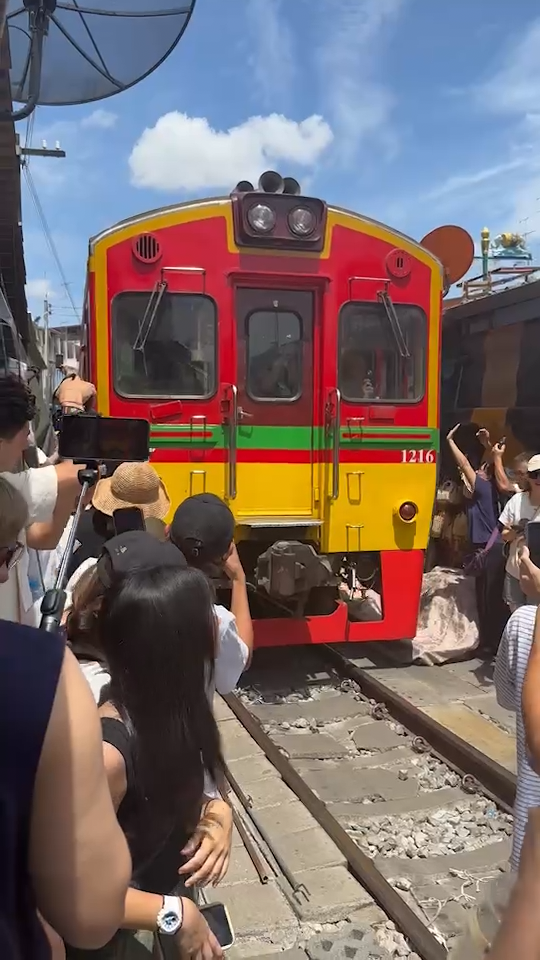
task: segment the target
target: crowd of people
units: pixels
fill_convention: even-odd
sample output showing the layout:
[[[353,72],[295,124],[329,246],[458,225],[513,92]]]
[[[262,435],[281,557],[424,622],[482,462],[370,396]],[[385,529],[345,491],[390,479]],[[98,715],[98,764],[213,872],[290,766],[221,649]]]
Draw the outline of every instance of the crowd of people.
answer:
[[[219,734],[213,711],[214,692],[231,692],[249,663],[254,641],[244,572],[233,539],[235,520],[226,503],[209,493],[188,498],[178,508],[169,527],[164,521],[172,506],[164,486],[150,463],[121,463],[90,491],[77,530],[67,572],[66,605],[61,630],[54,634],[37,632],[42,595],[53,586],[59,560],[42,568],[37,591],[31,589],[31,549],[61,553],[80,492],[79,465],[39,458],[40,466],[19,470],[29,440],[34,401],[25,383],[15,377],[0,378],[0,656],[0,746],[2,817],[0,828],[0,957],[30,960],[91,958],[125,960],[157,954],[215,960],[223,953],[196,901],[198,887],[219,883],[228,869],[232,838],[232,821]],[[69,376],[65,395],[60,384],[57,398],[65,411],[82,410],[91,394],[85,382]],[[218,568],[231,582],[230,610],[216,604],[210,577]],[[114,516],[122,509],[139,510],[143,528],[116,534]]]
[[[88,492],[67,570],[66,603],[60,631],[38,632],[42,596],[54,583],[80,490],[79,466],[37,450],[33,467],[19,469],[32,438],[33,397],[24,381],[11,376],[0,378],[0,954],[6,960],[132,960],[149,957],[219,960],[223,953],[198,904],[198,888],[222,881],[230,862],[233,822],[218,728],[213,713],[214,692],[232,692],[253,654],[253,632],[245,576],[233,539],[235,523],[229,507],[215,495],[201,494],[182,501],[168,526],[171,503],[165,486],[150,463],[119,463]],[[491,960],[506,960],[516,952],[525,960],[539,955],[540,933],[535,927],[540,864],[540,655],[540,568],[534,563],[526,543],[525,526],[540,519],[540,455],[526,453],[515,460],[510,476],[503,467],[504,443],[492,445],[486,430],[479,433],[486,456],[475,469],[455,441],[456,427],[447,437],[468,495],[469,538],[475,551],[468,569],[475,575],[481,644],[493,653],[498,648],[494,677],[500,704],[517,713],[518,778],[511,864],[516,877],[497,934],[489,947]],[[57,390],[63,412],[85,412],[94,397],[93,387],[71,374]],[[230,581],[230,610],[217,604],[211,580],[218,573]],[[116,518],[121,510],[139,510],[140,528],[118,533]]]

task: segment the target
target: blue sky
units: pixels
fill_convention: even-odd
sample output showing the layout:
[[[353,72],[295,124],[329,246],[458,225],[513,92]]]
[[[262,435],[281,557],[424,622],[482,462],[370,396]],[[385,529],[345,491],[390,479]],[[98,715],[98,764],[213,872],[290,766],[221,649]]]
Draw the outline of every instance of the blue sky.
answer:
[[[190,198],[229,192],[238,179],[250,179],[269,167],[298,178],[308,193],[372,216],[418,238],[443,222],[464,225],[477,239],[480,229],[530,231],[529,246],[540,255],[540,11],[537,0],[521,0],[513,15],[509,3],[434,2],[430,0],[198,0],[192,21],[173,55],[150,78],[123,94],[86,107],[39,108],[34,124],[33,145],[60,143],[67,153],[66,160],[34,158],[29,168],[76,307],[82,303],[88,237],[128,215]],[[74,312],[25,183],[24,188],[24,224],[29,302],[34,315],[41,314],[43,294],[48,290],[54,309],[53,322],[74,322]]]

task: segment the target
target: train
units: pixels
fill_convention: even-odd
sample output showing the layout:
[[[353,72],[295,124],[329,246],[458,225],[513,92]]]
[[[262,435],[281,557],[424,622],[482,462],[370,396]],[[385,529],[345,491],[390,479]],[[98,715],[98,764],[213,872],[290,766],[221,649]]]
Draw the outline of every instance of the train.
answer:
[[[82,370],[96,385],[98,410],[102,415],[146,418],[151,424],[151,461],[167,487],[173,507],[190,495],[211,491],[226,500],[235,515],[237,548],[246,571],[257,647],[400,639],[415,636],[426,546],[429,539],[439,457],[439,403],[442,299],[449,286],[467,272],[474,254],[473,240],[459,227],[440,227],[418,242],[375,220],[303,194],[297,181],[268,170],[256,185],[242,180],[228,196],[190,201],[139,214],[106,229],[90,240],[83,321]],[[380,598],[374,614],[364,619],[362,601],[369,593]]]
[[[508,464],[521,450],[540,451],[540,380],[538,376],[540,361],[540,280],[532,280],[489,295],[453,306],[446,311],[443,322],[443,359],[441,371],[441,427],[443,432],[458,422],[462,424],[460,441],[470,455],[478,459],[480,452],[473,441],[480,426],[488,429],[493,441],[506,437]],[[445,458],[444,472],[451,476],[453,465],[450,458]]]

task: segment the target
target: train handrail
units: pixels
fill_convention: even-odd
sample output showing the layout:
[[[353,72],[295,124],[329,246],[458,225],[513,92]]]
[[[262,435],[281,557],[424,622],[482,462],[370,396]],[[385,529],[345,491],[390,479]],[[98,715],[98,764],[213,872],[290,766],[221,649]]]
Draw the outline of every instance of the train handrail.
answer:
[[[337,388],[332,388],[329,394],[330,416],[330,427],[333,431],[332,446],[332,488],[331,499],[336,501],[339,497],[340,487],[340,456],[341,412],[341,391]]]
[[[227,497],[231,500],[235,499],[237,495],[237,438],[238,416],[238,390],[236,385],[232,384],[228,384],[225,388],[225,398],[228,404],[228,410],[226,415],[229,431],[229,459],[228,486]]]

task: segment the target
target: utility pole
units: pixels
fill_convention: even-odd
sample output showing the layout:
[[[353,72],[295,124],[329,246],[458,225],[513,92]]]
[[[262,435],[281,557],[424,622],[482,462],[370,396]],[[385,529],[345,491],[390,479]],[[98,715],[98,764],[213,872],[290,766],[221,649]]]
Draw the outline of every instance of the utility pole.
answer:
[[[51,306],[48,298],[48,294],[45,294],[43,312],[44,334],[44,357],[46,365],[45,376],[45,381],[43,387],[44,398],[47,400],[51,391],[50,388],[52,376],[51,371],[51,366],[49,352],[49,319],[51,311]]]

